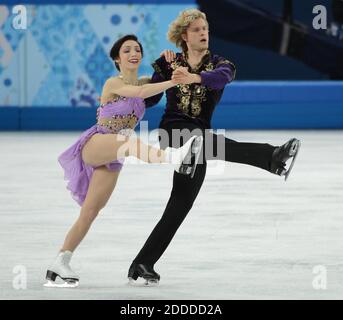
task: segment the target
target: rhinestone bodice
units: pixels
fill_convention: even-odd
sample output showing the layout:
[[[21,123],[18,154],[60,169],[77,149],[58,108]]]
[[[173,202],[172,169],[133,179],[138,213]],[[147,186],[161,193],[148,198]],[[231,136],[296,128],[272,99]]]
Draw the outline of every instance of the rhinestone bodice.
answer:
[[[135,128],[139,121],[143,118],[145,110],[145,104],[143,99],[139,98],[132,98],[118,97],[116,99],[101,105],[97,110],[97,125],[103,129],[107,130],[110,133],[118,133],[129,132]]]

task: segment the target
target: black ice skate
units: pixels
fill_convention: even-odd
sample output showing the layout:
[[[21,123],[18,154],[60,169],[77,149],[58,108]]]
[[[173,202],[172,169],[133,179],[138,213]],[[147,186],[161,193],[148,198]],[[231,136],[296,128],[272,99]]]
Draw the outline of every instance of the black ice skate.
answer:
[[[182,174],[188,175],[192,178],[194,177],[195,171],[198,163],[202,148],[203,142],[203,136],[199,136],[194,139],[187,155],[186,155],[177,171],[178,172]]]
[[[154,286],[158,285],[160,279],[160,275],[154,271],[153,267],[146,264],[140,264],[132,263],[132,264],[129,269],[128,275],[129,281],[130,284],[134,284],[134,282],[139,278],[137,277],[142,277],[145,281],[144,285],[149,286]]]
[[[287,180],[290,173],[294,165],[298,152],[300,148],[300,140],[293,138],[281,146],[275,149],[272,156],[271,171],[273,173],[281,176],[285,176],[285,181]],[[288,169],[286,169],[286,162],[292,157],[292,161]]]

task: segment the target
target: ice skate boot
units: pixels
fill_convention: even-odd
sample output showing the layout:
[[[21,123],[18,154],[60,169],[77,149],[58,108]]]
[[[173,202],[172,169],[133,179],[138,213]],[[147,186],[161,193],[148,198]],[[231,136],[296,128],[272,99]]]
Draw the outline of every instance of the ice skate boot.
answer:
[[[198,163],[202,148],[203,142],[203,136],[192,136],[181,148],[174,148],[168,147],[165,151],[167,156],[175,166],[175,171],[185,175],[189,175],[193,178]]]
[[[286,181],[293,167],[301,144],[299,139],[293,138],[281,146],[275,149],[272,156],[271,171],[273,173],[281,176],[285,176],[285,181]],[[286,163],[291,157],[292,159],[291,163],[287,170]]]
[[[147,286],[157,286],[159,282],[160,278],[160,275],[154,271],[153,267],[147,264],[140,264],[132,263],[132,265],[130,266],[128,274],[129,284],[134,285],[135,285],[135,281],[139,278],[137,277],[142,277],[145,281],[144,285]]]
[[[49,281],[43,286],[48,287],[73,288],[78,286],[79,282],[79,277],[71,268],[69,264],[72,256],[72,252],[68,251],[64,252],[60,252],[52,264],[47,271],[46,278]],[[61,283],[57,282],[62,279]],[[55,279],[58,277],[59,279]]]

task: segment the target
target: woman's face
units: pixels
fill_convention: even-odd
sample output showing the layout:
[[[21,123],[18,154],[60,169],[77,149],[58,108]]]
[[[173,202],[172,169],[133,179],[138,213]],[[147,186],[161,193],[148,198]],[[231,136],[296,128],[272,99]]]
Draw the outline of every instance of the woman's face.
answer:
[[[123,44],[120,49],[119,54],[119,58],[117,61],[120,67],[121,72],[122,71],[127,70],[134,70],[138,69],[142,59],[142,55],[141,50],[139,45],[136,41],[132,40],[128,40],[123,43]]]

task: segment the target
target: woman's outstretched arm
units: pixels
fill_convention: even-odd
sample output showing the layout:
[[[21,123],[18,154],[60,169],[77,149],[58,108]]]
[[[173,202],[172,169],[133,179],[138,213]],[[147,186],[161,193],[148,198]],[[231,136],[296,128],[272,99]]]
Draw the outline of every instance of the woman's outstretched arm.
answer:
[[[129,97],[138,97],[144,99],[148,97],[156,95],[178,84],[174,81],[170,80],[157,83],[151,83],[140,86],[129,85],[124,83],[121,79],[117,78],[110,78],[105,82],[104,89],[108,92],[110,92],[120,96]]]

